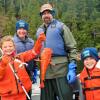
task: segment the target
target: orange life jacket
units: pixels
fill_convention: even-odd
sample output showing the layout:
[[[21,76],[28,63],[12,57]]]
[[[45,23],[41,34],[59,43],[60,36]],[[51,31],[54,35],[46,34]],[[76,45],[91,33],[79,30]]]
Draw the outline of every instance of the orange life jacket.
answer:
[[[15,76],[10,67],[8,63],[5,67],[2,63],[2,60],[0,63],[0,73],[1,71],[0,76],[0,95],[2,96],[6,96],[15,95],[19,93],[23,93],[24,92],[21,86],[18,82],[18,81]],[[29,77],[27,72],[26,71],[25,67],[19,68],[20,62],[15,62],[14,60],[13,66],[12,64],[13,68],[20,79],[24,86],[27,91],[27,92],[31,89],[32,85],[32,83]],[[33,59],[35,56],[30,49],[29,51],[27,51],[23,53],[19,54],[19,56],[18,56],[21,61],[26,62]]]
[[[84,66],[84,68],[80,75],[80,78],[84,92],[86,100],[100,100],[100,69],[99,68],[95,68],[87,72],[86,68]]]

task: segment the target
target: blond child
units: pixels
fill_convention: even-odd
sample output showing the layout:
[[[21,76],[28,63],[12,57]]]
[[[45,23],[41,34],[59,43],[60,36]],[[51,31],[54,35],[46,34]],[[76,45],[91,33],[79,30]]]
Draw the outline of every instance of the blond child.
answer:
[[[28,91],[31,89],[32,83],[26,71],[24,64],[25,64],[24,62],[28,62],[30,60],[34,58],[40,53],[41,45],[42,41],[46,40],[43,38],[41,39],[41,36],[39,37],[41,40],[38,41],[38,45],[37,46],[35,45],[32,50],[27,51],[19,54],[17,56],[16,54],[16,50],[14,42],[11,36],[6,36],[2,38],[1,41],[0,45],[3,52],[3,56],[0,62],[0,92],[1,100],[26,100],[26,96]],[[18,78],[16,76],[17,74]],[[23,88],[24,86],[24,90]],[[25,92],[26,90],[26,94]],[[23,62],[23,65],[22,63]]]
[[[87,48],[86,48],[82,51],[81,56],[82,62],[83,60],[84,68],[83,70],[80,74],[80,78],[83,90],[83,94],[85,95],[85,100],[100,100],[100,63],[98,53],[96,49],[97,48],[89,47]]]

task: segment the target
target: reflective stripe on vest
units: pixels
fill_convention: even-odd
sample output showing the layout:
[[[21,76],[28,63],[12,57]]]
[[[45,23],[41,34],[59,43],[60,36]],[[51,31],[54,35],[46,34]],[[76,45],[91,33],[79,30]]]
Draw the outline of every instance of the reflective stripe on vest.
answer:
[[[85,88],[82,90],[87,91],[91,91],[96,90],[100,90],[100,87],[93,87],[89,88]]]
[[[97,79],[100,79],[100,76],[91,76],[89,77],[85,77],[84,80],[85,81]],[[98,87],[85,88],[82,90],[87,91],[91,91],[96,90],[100,90],[100,86],[96,86]],[[85,83],[84,84],[85,86]]]

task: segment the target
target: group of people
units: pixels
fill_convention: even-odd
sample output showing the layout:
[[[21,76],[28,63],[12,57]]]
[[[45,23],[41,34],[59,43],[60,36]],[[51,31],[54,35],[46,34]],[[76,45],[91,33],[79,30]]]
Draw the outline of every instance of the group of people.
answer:
[[[36,33],[37,39],[37,40],[42,37],[42,39],[39,45],[34,45],[34,40],[30,39],[28,35],[28,27],[29,29],[28,23],[23,20],[21,20],[17,21],[16,26],[16,32],[13,38],[10,36],[6,36],[1,39],[0,44],[0,48],[2,49],[3,53],[2,60],[1,58],[0,65],[0,92],[1,100],[30,100],[31,94],[32,81],[33,83],[37,82],[37,69],[38,69],[35,61],[33,60],[38,57],[37,56],[41,54],[43,48],[51,48],[53,52],[52,51],[52,55],[51,59],[52,63],[51,65],[50,63],[47,69],[44,83],[45,87],[41,88],[40,99],[43,100],[72,100],[73,94],[73,90],[72,86],[75,82],[77,78],[76,75],[77,67],[77,63],[76,59],[77,53],[76,42],[70,30],[65,24],[58,20],[54,18],[55,14],[54,8],[49,4],[45,4],[41,6],[40,11],[40,15],[43,22],[43,24],[38,28]],[[84,95],[86,100],[100,100],[100,95],[99,97],[100,89],[100,81],[99,83],[100,78],[99,73],[100,75],[100,63],[98,53],[95,47],[88,47],[84,49],[83,49],[81,53],[81,59],[84,65],[84,69],[83,70],[78,77],[82,85]],[[41,33],[45,34],[46,38],[45,40],[41,35]],[[20,63],[25,63],[20,67],[19,68]],[[18,77],[15,76],[17,75]]]

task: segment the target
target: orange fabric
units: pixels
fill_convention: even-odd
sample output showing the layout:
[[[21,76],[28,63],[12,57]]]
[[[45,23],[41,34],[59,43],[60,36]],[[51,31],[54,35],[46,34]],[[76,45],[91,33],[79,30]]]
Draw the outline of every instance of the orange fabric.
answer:
[[[9,61],[10,63],[11,59],[11,58],[7,56],[3,56],[2,59],[2,61],[0,63],[0,79],[2,79],[5,71],[5,68]],[[2,66],[4,67],[1,67]]]
[[[0,63],[0,79],[2,79],[4,75],[5,69],[5,67],[1,67],[2,65],[2,63]]]
[[[5,96],[0,98],[2,99],[0,100],[26,100],[26,96],[23,92],[22,94],[19,94],[11,96],[6,96],[5,98]]]
[[[11,57],[9,56],[4,55],[2,58],[2,60],[3,64],[7,65],[9,61],[10,62],[11,61]]]
[[[6,65],[5,66],[1,60],[0,65],[0,96],[10,96],[18,94],[18,92],[20,93],[24,93],[23,89],[22,88],[18,82],[16,84],[16,80],[14,75],[11,69],[8,64]],[[22,82],[24,86],[27,91],[27,92],[31,89],[32,83],[26,71],[25,67],[21,68],[19,68],[20,63],[19,62],[15,62],[14,60],[13,64],[14,62],[14,68],[16,69],[18,77],[19,77]],[[26,62],[33,59],[34,57],[35,59],[35,56],[32,51],[33,50],[30,50],[23,53],[21,53],[16,57],[19,58],[22,62]],[[17,86],[18,84],[18,88],[17,90]]]
[[[32,83],[29,77],[27,72],[26,71],[25,67],[19,68],[20,62],[14,61],[12,61],[12,57],[10,58],[6,56],[7,58],[4,59],[0,61],[0,96],[2,96],[5,100],[6,96],[8,98],[9,96],[10,100],[13,100],[13,96],[18,96],[19,99],[17,100],[21,99],[19,100],[26,100],[21,98],[20,98],[18,94],[18,93],[20,94],[24,93],[25,94],[22,88],[18,82],[18,80],[16,80],[15,76],[11,69],[9,65],[9,60],[10,60],[12,64],[13,62],[13,66],[16,71],[16,73],[24,86],[27,92],[31,89]],[[34,49],[37,54],[40,53],[41,47],[42,47],[42,43],[45,39],[45,35],[43,34],[41,34],[38,39],[34,47],[33,46],[33,50],[29,50],[25,52],[21,53],[16,56],[16,58],[21,60],[23,62],[27,62],[31,60],[36,57],[36,53],[35,55],[33,51]]]
[[[40,87],[43,88],[44,87],[44,83],[43,82],[45,79],[46,70],[47,70],[49,63],[50,65],[52,51],[50,48],[44,48],[44,49],[41,54],[40,59],[41,57],[41,62],[40,60],[41,65],[40,68],[41,66],[40,71],[40,76],[41,82]]]
[[[100,87],[100,78],[98,79],[85,80],[84,82],[84,78],[87,77],[88,77],[85,66],[83,70],[80,74],[80,78],[82,85],[83,83],[83,88],[87,88],[96,87]],[[100,100],[100,89],[98,90],[85,91],[86,100]],[[94,68],[94,69],[89,71],[90,76],[100,76],[100,69],[96,68]],[[85,84],[85,85],[84,86],[84,84]]]

